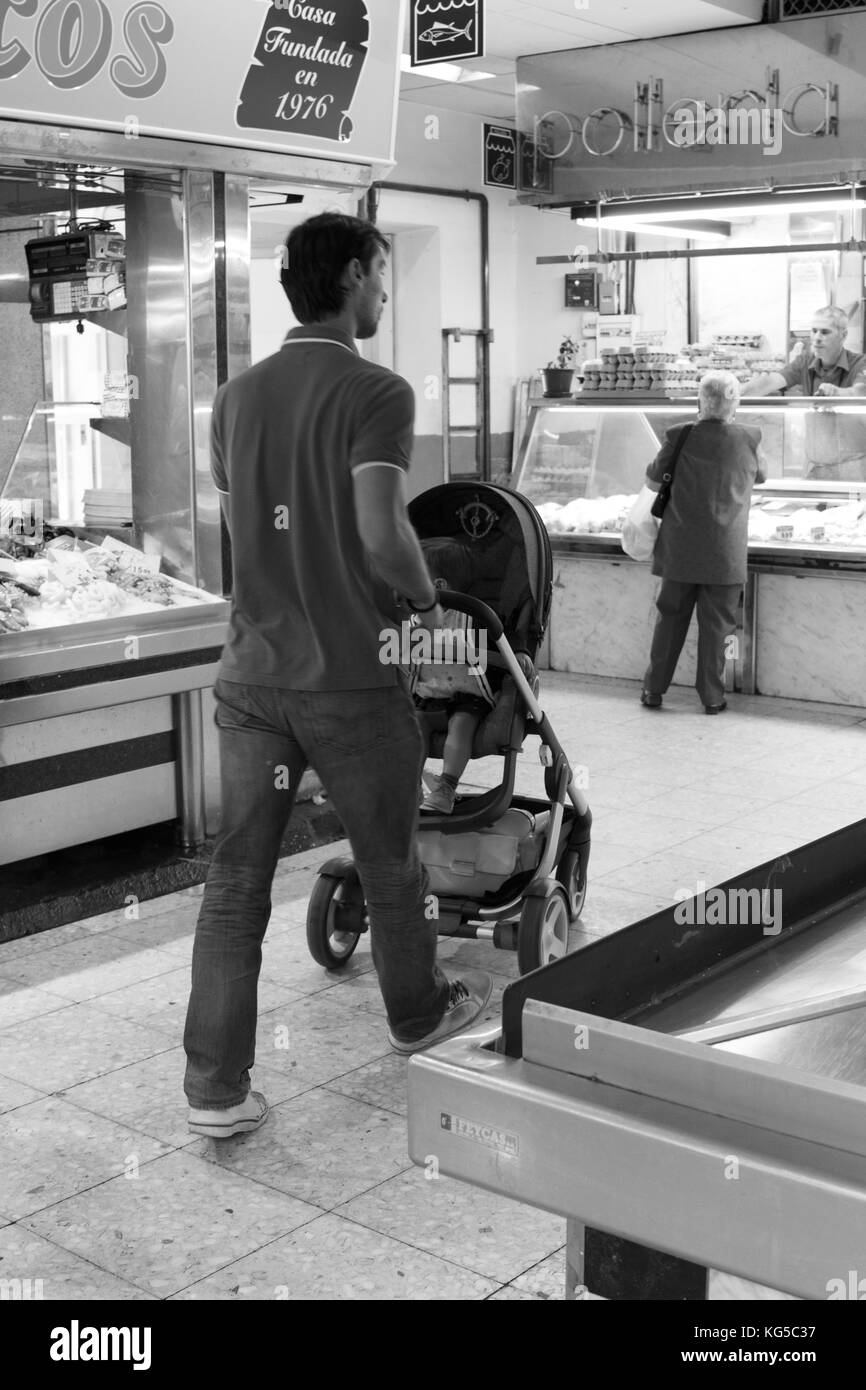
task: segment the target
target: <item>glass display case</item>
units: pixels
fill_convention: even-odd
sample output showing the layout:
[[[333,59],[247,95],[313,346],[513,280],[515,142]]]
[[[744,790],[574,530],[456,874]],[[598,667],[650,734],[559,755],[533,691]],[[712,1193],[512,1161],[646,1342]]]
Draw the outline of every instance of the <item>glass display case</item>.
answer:
[[[754,490],[749,529],[751,558],[852,563],[866,562],[866,399],[800,398],[744,399],[736,421],[761,429],[760,452],[768,482]],[[618,551],[622,524],[669,427],[696,419],[696,401],[581,402],[579,398],[563,401],[544,401],[531,405],[513,483],[538,509],[557,548]]]
[[[17,653],[19,671],[24,650],[44,652],[51,644],[63,644],[69,628],[78,651],[88,635],[102,639],[120,630],[124,634],[180,614],[180,619],[225,619],[224,599],[197,588],[166,571],[162,555],[153,542],[146,519],[134,516],[129,451],[129,418],[102,416],[99,402],[36,403],[0,495],[0,679],[9,673],[8,658]]]

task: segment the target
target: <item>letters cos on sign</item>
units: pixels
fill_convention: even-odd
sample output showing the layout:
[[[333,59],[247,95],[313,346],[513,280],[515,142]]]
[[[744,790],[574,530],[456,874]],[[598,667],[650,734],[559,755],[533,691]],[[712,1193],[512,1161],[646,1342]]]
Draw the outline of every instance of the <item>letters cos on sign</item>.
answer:
[[[174,23],[164,7],[153,0],[141,0],[130,7],[121,24],[122,35],[116,35],[105,0],[51,0],[44,6],[40,0],[0,0],[0,81],[14,77],[34,61],[47,82],[60,91],[82,87],[94,79],[109,61],[109,74],[114,87],[127,98],[148,98],[160,90],[165,82],[166,64],[163,48],[174,36]],[[31,44],[5,34],[10,16],[35,19],[38,15]],[[116,41],[123,42],[123,51],[117,52]]]

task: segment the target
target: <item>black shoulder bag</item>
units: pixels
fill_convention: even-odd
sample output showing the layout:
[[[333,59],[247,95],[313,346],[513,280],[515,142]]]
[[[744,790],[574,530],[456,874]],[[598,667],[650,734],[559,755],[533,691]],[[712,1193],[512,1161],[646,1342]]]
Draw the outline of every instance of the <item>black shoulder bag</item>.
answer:
[[[687,424],[681,431],[668,466],[668,470],[664,473],[660,489],[651,507],[651,514],[661,520],[669,501],[676,463],[686,439],[693,428],[692,424]]]

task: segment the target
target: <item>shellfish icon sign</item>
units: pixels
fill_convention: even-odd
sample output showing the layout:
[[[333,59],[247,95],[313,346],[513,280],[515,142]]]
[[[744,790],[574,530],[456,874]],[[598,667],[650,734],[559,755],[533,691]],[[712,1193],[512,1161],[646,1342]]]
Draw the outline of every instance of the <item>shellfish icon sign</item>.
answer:
[[[484,54],[484,0],[411,0],[411,54],[413,66],[463,60],[480,56]]]
[[[241,92],[237,115],[238,126],[246,128],[287,131],[343,142],[351,140],[353,125],[350,111],[367,53],[369,22],[365,0],[330,0],[330,4],[313,5],[301,0],[272,0]]]

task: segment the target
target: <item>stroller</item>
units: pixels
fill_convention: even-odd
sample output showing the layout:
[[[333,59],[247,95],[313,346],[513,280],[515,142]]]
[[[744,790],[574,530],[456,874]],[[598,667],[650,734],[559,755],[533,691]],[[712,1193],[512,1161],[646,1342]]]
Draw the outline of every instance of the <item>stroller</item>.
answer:
[[[530,685],[515,656],[515,647],[535,660],[547,626],[552,595],[552,555],[547,531],[533,505],[520,494],[496,485],[474,482],[450,482],[423,493],[409,504],[409,517],[420,539],[453,538],[470,545],[473,561],[472,593],[440,592],[442,606],[470,616],[479,632],[487,630],[487,668],[502,676],[494,705],[474,732],[472,759],[501,755],[504,765],[499,786],[487,791],[458,795],[451,815],[420,814],[418,849],[430,880],[428,908],[437,919],[439,936],[490,940],[496,948],[516,950],[521,974],[538,968],[567,953],[569,925],[579,918],[585,900],[592,816],[582,791],[575,784],[568,760],[538,700],[538,678]],[[307,908],[307,940],[313,959],[330,970],[345,965],[369,925],[360,880],[351,858],[335,858],[322,865]],[[517,756],[527,737],[539,737],[546,800],[514,795]],[[441,756],[447,728],[447,714],[418,710],[418,718],[427,736],[428,757]]]

